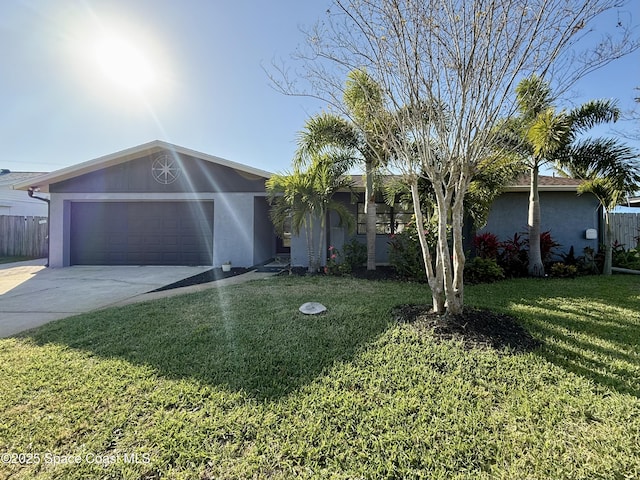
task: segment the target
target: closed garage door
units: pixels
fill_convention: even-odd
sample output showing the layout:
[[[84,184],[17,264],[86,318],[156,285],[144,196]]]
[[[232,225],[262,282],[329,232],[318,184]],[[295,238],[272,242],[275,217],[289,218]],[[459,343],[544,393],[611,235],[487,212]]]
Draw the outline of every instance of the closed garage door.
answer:
[[[213,249],[213,202],[113,202],[97,203],[73,202],[71,207],[70,257],[71,265],[211,265]]]

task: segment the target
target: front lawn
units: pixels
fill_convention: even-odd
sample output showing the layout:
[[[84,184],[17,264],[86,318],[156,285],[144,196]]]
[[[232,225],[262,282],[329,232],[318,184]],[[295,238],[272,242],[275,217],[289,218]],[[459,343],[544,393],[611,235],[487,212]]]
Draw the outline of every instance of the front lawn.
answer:
[[[418,324],[396,324],[390,314],[395,305],[425,303],[425,285],[328,277],[282,277],[88,314],[56,322],[14,338],[0,340],[0,478],[124,478],[129,479],[300,478],[444,478],[619,479],[640,477],[640,283],[632,277],[581,277],[575,280],[515,280],[467,288],[468,304],[515,316],[543,345],[530,352],[469,348],[458,340],[439,342]],[[304,316],[296,310],[305,301],[321,301],[329,310],[321,316]]]
[[[22,256],[0,256],[0,264],[5,264],[9,263],[20,262],[38,259],[38,257]]]

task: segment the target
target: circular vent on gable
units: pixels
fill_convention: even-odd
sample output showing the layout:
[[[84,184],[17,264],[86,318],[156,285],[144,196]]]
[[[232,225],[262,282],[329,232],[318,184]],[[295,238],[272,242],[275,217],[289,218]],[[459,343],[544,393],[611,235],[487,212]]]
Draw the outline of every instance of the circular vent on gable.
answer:
[[[155,158],[152,164],[152,176],[159,184],[167,185],[176,181],[181,176],[181,171],[178,159],[168,154],[161,154]]]

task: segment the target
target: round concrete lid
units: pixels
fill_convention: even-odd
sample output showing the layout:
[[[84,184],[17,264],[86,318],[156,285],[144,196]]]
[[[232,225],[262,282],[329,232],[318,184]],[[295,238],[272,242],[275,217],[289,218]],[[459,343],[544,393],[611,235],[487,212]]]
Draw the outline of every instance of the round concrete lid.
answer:
[[[299,311],[305,314],[310,315],[314,315],[319,314],[326,311],[328,309],[323,305],[316,302],[308,302],[303,304],[303,305],[299,307]]]

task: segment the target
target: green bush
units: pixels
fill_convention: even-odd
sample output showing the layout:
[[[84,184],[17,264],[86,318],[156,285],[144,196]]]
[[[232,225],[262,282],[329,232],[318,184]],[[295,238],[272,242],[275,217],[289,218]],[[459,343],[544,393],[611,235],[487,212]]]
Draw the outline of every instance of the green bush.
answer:
[[[602,264],[598,265],[603,256],[602,254],[596,254],[594,249],[590,247],[585,247],[583,250],[583,255],[578,258],[577,266],[580,274],[599,274],[602,268]]]
[[[343,251],[341,252],[333,246],[329,246],[329,255],[327,259],[327,263],[325,269],[325,273],[332,275],[348,275],[355,269],[361,267],[366,264],[367,258],[367,247],[354,238],[343,246]]]
[[[424,280],[425,276],[425,270],[421,248],[415,223],[412,222],[407,224],[403,231],[399,233],[390,235],[389,247],[389,262],[394,267],[398,274],[408,279],[417,280]],[[429,241],[429,232],[426,233]]]
[[[612,247],[612,264],[616,267],[636,270],[640,270],[640,252],[636,249],[632,249],[626,250],[623,245],[616,242]]]
[[[578,269],[575,265],[571,265],[563,263],[558,262],[551,265],[550,275],[553,277],[560,278],[575,278],[578,273]]]
[[[467,282],[472,283],[491,283],[505,278],[504,270],[500,267],[495,259],[487,259],[479,257],[475,257],[466,263],[464,271],[464,277]]]
[[[364,244],[359,242],[356,238],[352,238],[350,242],[346,243],[343,247],[343,258],[342,265],[344,273],[349,273],[355,269],[366,265],[367,261],[367,246]]]

